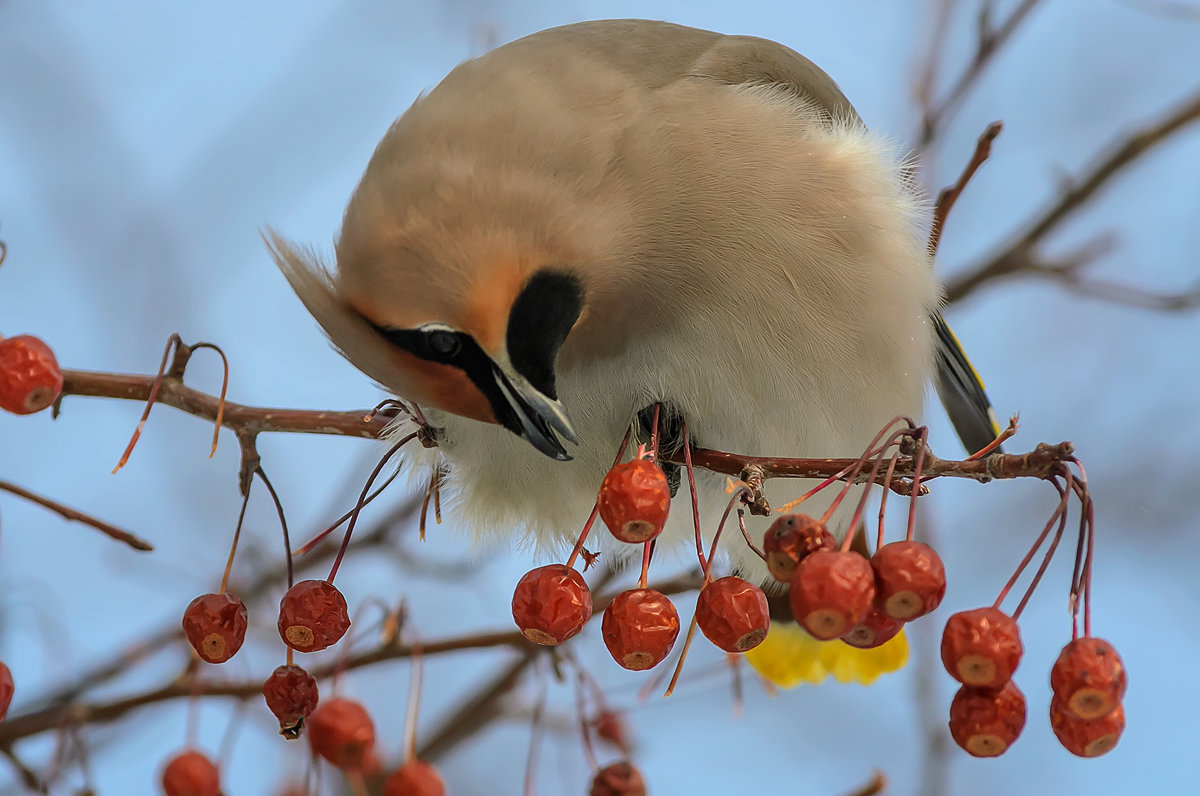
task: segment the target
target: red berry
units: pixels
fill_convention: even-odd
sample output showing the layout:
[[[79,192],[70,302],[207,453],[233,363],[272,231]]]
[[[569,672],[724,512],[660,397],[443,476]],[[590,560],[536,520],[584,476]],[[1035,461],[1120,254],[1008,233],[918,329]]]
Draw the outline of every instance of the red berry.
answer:
[[[313,751],[340,769],[362,769],[374,747],[375,739],[375,729],[371,718],[363,706],[355,701],[342,698],[334,698],[322,702],[312,714],[308,723],[308,735]]]
[[[219,772],[216,766],[204,755],[195,751],[184,751],[169,761],[162,774],[162,787],[167,796],[220,796]]]
[[[1050,718],[1052,729],[1062,745],[1069,751],[1078,756],[1088,758],[1104,755],[1116,746],[1125,727],[1124,708],[1120,705],[1106,715],[1094,720],[1086,721],[1070,714],[1063,702],[1057,696],[1052,698],[1050,708]]]
[[[246,607],[240,598],[229,592],[219,594],[211,593],[195,597],[185,610],[182,621],[182,627],[189,642],[202,659],[213,664],[222,663],[233,657],[242,646],[248,623]]]
[[[417,759],[413,759],[403,765],[388,778],[383,789],[382,796],[444,796],[445,788],[442,778],[433,766]]]
[[[769,572],[776,580],[786,583],[790,582],[800,561],[812,553],[821,550],[833,550],[836,546],[836,539],[821,522],[807,515],[791,514],[776,519],[765,533],[763,547]]]
[[[1024,726],[1026,718],[1026,703],[1023,695],[1013,682],[1009,681],[999,690],[981,689],[965,686],[960,687],[953,700],[950,709],[949,729],[956,743],[974,757],[993,757],[1004,753],[1020,734]]]
[[[963,684],[983,688],[999,689],[1009,681],[1020,660],[1023,650],[1016,621],[998,609],[990,606],[954,614],[947,620],[941,643],[941,656],[946,669],[950,675]]]
[[[599,492],[598,505],[600,516],[615,537],[623,542],[636,543],[646,542],[660,534],[667,520],[671,496],[668,480],[661,468],[649,459],[636,459],[614,466],[605,477]]]
[[[876,577],[876,601],[882,611],[892,618],[907,622],[930,613],[938,607],[946,592],[946,581],[943,562],[931,546],[915,541],[898,541],[880,547],[870,561]]]
[[[790,602],[794,617],[814,637],[821,640],[830,640],[846,634],[864,619],[871,610],[875,595],[874,574],[867,559],[854,551],[822,550],[808,555],[799,563],[791,583]]]
[[[516,586],[512,601],[513,618],[523,635],[532,642],[543,645],[557,645],[576,635],[592,616],[592,601],[589,589],[581,574],[573,568],[562,564],[553,564],[533,569],[524,575]]]
[[[632,589],[617,595],[605,610],[602,621],[602,633],[605,644],[615,660],[626,669],[643,670],[651,668],[667,657],[679,633],[680,623],[677,611],[669,599],[660,592],[650,589]]]
[[[592,721],[592,726],[598,737],[606,741],[623,752],[628,753],[630,749],[627,738],[627,732],[622,716],[615,712],[606,710],[599,713]]]
[[[593,778],[589,792],[589,796],[645,796],[646,790],[643,778],[639,771],[630,762],[622,761],[607,766],[598,770]]]
[[[770,624],[769,609],[766,597],[762,590],[741,578],[728,576],[707,584],[700,592],[696,606],[696,618],[698,626],[709,640],[724,651],[733,653],[744,652],[757,646],[765,639]]]
[[[39,338],[29,335],[21,335],[0,340],[0,408],[18,414],[30,414],[41,410],[53,404],[60,394],[63,386],[63,376],[52,350]]]
[[[312,652],[322,650],[334,644],[344,636],[351,624],[345,599],[338,589],[325,580],[305,580],[295,584],[281,600],[278,629],[283,641],[293,649],[302,652]]]
[[[851,646],[862,649],[869,649],[878,647],[890,640],[898,634],[904,623],[892,618],[875,608],[866,617],[847,633],[839,637],[843,642]]]
[[[4,719],[6,715],[14,694],[15,687],[11,672],[7,665],[0,661],[0,722]]]
[[[264,682],[262,691],[268,707],[280,722],[280,734],[289,740],[298,738],[302,733],[304,723],[316,707],[319,699],[317,682],[307,671],[297,665],[281,665],[275,669],[271,676]]]
[[[1116,709],[1120,704],[1127,686],[1127,674],[1120,657],[1109,643],[1101,639],[1086,637],[1075,639],[1064,647],[1051,671],[1050,682],[1055,698],[1061,703],[1062,710],[1082,720],[1089,721],[1101,718]]]

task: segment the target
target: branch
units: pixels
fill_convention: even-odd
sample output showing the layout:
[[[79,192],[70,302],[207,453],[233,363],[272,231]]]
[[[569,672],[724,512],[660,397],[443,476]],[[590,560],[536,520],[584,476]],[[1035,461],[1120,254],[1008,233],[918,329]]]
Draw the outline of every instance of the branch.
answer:
[[[170,645],[184,643],[184,637],[180,624],[176,621],[102,663],[93,666],[79,675],[71,684],[33,701],[36,705],[59,706],[78,699],[91,689],[127,672],[134,665]],[[374,546],[384,546],[391,540],[393,528],[415,517],[418,501],[410,498],[375,523],[369,531],[355,537],[352,549],[359,550]],[[280,564],[269,568],[256,569],[256,576],[251,583],[234,584],[232,590],[249,603],[255,601],[277,586],[286,577],[286,565]],[[336,545],[325,545],[321,554],[312,554],[297,562],[298,572],[328,569],[328,562],[336,551]]]
[[[991,145],[1004,127],[1000,121],[990,123],[978,139],[972,157],[954,184],[942,190],[937,200],[928,246],[931,256],[936,254],[948,214],[972,177],[978,169],[990,156]]]
[[[295,432],[378,438],[388,423],[379,413],[373,414],[366,411],[334,412],[261,408],[226,402],[222,424],[252,434],[264,431]],[[970,478],[981,482],[1022,477],[1044,478],[1072,452],[1071,443],[1065,442],[1055,445],[1040,444],[1033,452],[1025,454],[996,454],[980,460],[951,461],[927,455],[923,477],[951,477]],[[834,475],[856,459],[822,459],[758,457],[698,448],[694,450],[693,461],[696,466],[727,475],[738,476],[749,467],[761,467],[765,477],[825,478]],[[64,395],[71,394],[145,400],[155,378],[148,376],[77,371],[64,371]],[[195,390],[168,376],[162,382],[158,400],[193,415],[211,420],[216,418],[217,398]],[[899,477],[911,476],[914,471],[912,459],[900,459],[894,474]],[[673,463],[685,464],[681,452],[662,456]],[[904,485],[896,485],[895,489],[903,494]]]
[[[335,412],[254,407],[225,401],[221,426],[251,435],[263,432],[287,432],[350,436],[364,438],[379,438],[390,419],[381,413],[368,420],[369,410]],[[72,395],[146,401],[149,397],[155,381],[155,376],[74,370],[64,370],[63,398]],[[162,379],[156,401],[209,421],[217,420],[219,398],[186,386],[180,377],[168,375]]]
[[[231,697],[243,700],[261,696],[263,682],[208,682],[187,674],[163,686],[131,696],[106,702],[58,705],[7,718],[0,726],[0,751],[21,739],[65,726],[112,722],[137,709],[162,702],[191,697]],[[409,658],[416,652],[427,657],[461,651],[510,646],[530,656],[538,649],[517,630],[484,632],[412,645],[401,643],[397,637],[386,638],[370,650],[326,663],[309,670],[314,677],[320,679],[385,661]],[[665,594],[671,594],[698,589],[703,582],[699,572],[691,572],[650,586]],[[594,605],[593,618],[600,616],[616,594],[612,593],[597,599]]]
[[[1000,24],[993,26],[989,18],[992,4],[990,0],[983,4],[979,21],[975,52],[970,62],[939,102],[932,101],[932,87],[938,59],[935,54],[931,54],[926,72],[918,82],[917,95],[922,107],[921,129],[916,147],[917,152],[924,152],[944,129],[947,118],[955,111],[984,72],[993,58],[1003,48],[1040,0],[1024,0]],[[945,40],[941,38],[935,38],[932,46],[938,49]]]
[[[974,266],[951,282],[946,291],[948,302],[959,301],[988,282],[1024,273],[1044,276],[1053,275],[1062,268],[1037,267],[1039,261],[1034,252],[1039,244],[1065,220],[1080,209],[1117,174],[1173,135],[1200,118],[1200,91],[1176,106],[1162,118],[1111,144],[1058,199],[1046,209],[1020,233],[1016,235],[1005,249],[987,261]]]
[[[137,536],[87,514],[27,490],[10,482],[0,480],[0,491],[7,491],[58,514],[68,521],[78,521],[98,530],[112,538],[140,551],[153,551],[153,545]]]
[[[1022,454],[1007,454],[995,453],[976,460],[943,460],[926,451],[921,477],[922,481],[938,477],[970,478],[983,483],[991,481],[1024,477],[1049,478],[1060,465],[1070,462],[1074,449],[1069,441],[1053,445],[1041,443],[1033,451]],[[829,478],[856,463],[859,459],[818,459],[746,456],[699,448],[692,450],[693,463],[711,471],[739,478],[749,468],[758,468],[762,477]],[[897,459],[894,473],[895,477],[911,477],[916,471],[913,457]],[[896,485],[892,488],[900,494],[908,494],[905,485]],[[862,484],[869,479],[866,473],[861,473],[854,481]],[[662,457],[673,462],[683,458],[678,454]]]

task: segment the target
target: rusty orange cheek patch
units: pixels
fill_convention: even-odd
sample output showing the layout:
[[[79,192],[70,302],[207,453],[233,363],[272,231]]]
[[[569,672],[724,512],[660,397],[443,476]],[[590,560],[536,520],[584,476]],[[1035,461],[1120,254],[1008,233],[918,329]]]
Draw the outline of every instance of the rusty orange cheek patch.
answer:
[[[421,405],[431,406],[461,416],[489,423],[497,422],[486,398],[463,371],[454,367],[426,361],[398,349],[393,355],[400,370],[404,375],[405,396]]]
[[[510,312],[518,294],[527,277],[526,269],[515,261],[482,270],[481,275],[472,285],[459,320],[459,328],[470,333],[485,351],[494,356],[504,349],[507,326]]]

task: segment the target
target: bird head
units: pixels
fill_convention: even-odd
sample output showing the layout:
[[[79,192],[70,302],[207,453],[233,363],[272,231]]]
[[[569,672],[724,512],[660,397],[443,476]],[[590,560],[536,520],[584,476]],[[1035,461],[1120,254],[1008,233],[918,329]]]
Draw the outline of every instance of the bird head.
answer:
[[[544,188],[523,192],[507,178],[502,186],[485,179],[448,179],[444,172],[428,177],[413,173],[374,180],[370,168],[348,206],[337,247],[337,272],[326,272],[312,252],[295,248],[271,231],[266,240],[285,276],[337,348],[360,369],[400,397],[462,417],[503,426],[552,459],[571,459],[559,438],[578,444],[574,426],[557,395],[556,366],[557,355],[585,308],[585,285],[572,264],[580,256],[546,220],[556,215],[545,203]]]

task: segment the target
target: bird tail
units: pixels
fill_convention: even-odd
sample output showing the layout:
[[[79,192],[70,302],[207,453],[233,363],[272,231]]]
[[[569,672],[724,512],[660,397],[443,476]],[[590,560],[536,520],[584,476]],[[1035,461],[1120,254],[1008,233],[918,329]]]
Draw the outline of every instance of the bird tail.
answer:
[[[936,332],[937,392],[956,432],[968,453],[974,453],[992,442],[1000,433],[1000,427],[979,375],[969,361],[958,340],[938,311],[931,316]]]

